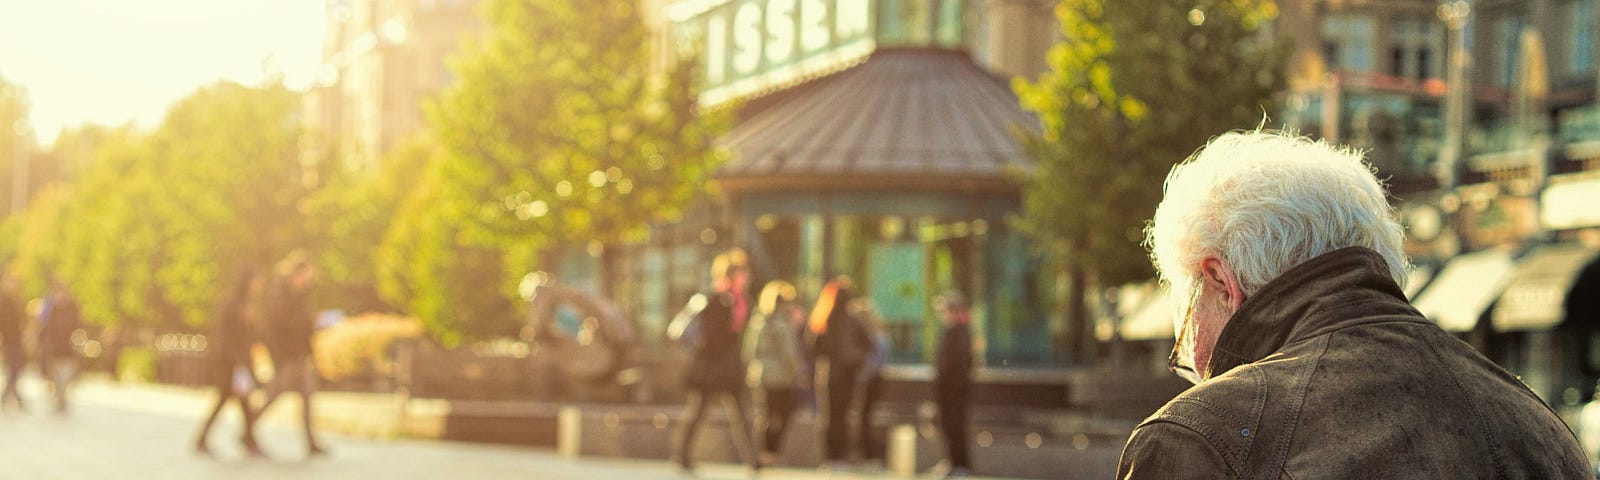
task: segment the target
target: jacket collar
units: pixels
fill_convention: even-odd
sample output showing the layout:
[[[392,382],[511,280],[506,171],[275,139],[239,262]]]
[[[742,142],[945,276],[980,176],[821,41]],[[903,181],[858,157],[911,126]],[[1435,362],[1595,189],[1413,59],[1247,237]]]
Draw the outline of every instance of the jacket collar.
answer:
[[[1223,329],[1209,363],[1206,378],[1215,378],[1240,365],[1256,362],[1293,343],[1344,328],[1365,324],[1396,320],[1426,322],[1425,318],[1410,305],[1403,292],[1390,275],[1387,263],[1376,251],[1360,247],[1348,247],[1325,253],[1291,269],[1269,282],[1245,300]]]

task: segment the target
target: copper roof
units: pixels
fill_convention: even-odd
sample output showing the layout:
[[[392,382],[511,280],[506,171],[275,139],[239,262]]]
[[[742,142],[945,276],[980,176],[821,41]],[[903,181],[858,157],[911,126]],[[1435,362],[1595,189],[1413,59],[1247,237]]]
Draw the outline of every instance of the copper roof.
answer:
[[[748,109],[759,108],[720,140],[732,150],[732,159],[716,174],[724,189],[732,191],[791,189],[900,187],[921,189],[1016,190],[1007,170],[1028,164],[1012,131],[1016,128],[1038,129],[1036,120],[1022,109],[1005,82],[976,65],[966,53],[927,49],[883,49],[856,66],[750,103]]]

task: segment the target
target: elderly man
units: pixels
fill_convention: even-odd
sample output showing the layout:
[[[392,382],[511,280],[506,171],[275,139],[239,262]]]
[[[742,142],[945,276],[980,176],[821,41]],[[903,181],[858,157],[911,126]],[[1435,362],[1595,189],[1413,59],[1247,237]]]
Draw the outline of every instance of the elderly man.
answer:
[[[1594,478],[1574,435],[1556,414],[1514,377],[1416,312],[1401,291],[1408,262],[1401,250],[1403,232],[1387,203],[1384,191],[1359,153],[1277,133],[1257,131],[1222,135],[1172,171],[1146,240],[1158,271],[1181,302],[1172,368],[1196,384],[1135,428],[1118,465],[1120,479],[1240,478]]]

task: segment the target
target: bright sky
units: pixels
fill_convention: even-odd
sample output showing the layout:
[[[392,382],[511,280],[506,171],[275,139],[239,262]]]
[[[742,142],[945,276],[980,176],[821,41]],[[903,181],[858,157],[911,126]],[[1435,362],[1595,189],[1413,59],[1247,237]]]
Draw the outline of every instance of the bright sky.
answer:
[[[31,105],[30,120],[41,142],[48,145],[62,128],[89,122],[114,126],[130,121],[148,129],[158,125],[170,105],[202,86],[224,78],[250,85],[262,82],[265,60],[282,73],[289,88],[303,89],[314,80],[321,58],[321,42],[324,18],[322,0],[0,0],[0,78],[26,88]]]

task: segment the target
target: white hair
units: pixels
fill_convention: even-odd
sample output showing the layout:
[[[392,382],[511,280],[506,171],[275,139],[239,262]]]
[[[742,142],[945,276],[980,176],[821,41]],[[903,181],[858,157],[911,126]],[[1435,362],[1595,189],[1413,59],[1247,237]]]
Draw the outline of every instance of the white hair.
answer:
[[[1204,256],[1217,256],[1226,262],[1236,274],[1247,296],[1284,272],[1319,255],[1340,248],[1356,246],[1372,249],[1383,257],[1395,282],[1404,288],[1408,261],[1402,250],[1403,231],[1381,185],[1360,152],[1281,132],[1257,130],[1228,133],[1215,138],[1189,159],[1173,168],[1165,182],[1165,195],[1146,231],[1146,245],[1162,281],[1172,286],[1174,294],[1188,289]]]

